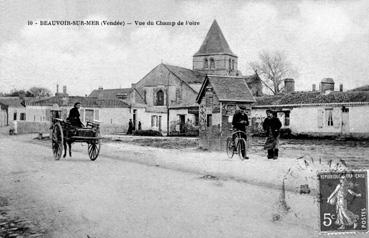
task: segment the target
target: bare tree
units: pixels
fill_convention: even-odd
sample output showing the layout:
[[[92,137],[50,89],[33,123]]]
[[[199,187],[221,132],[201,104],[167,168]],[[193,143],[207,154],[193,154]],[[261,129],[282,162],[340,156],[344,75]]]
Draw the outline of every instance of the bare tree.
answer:
[[[47,97],[51,95],[51,91],[49,89],[41,87],[33,87],[28,90],[34,97]]]
[[[251,68],[260,76],[262,82],[266,87],[268,89],[275,95],[281,93],[284,87],[283,83],[283,79],[287,77],[291,77],[297,74],[295,70],[292,69],[292,65],[287,61],[286,57],[283,53],[278,51],[270,53],[270,52],[263,51],[259,56],[260,62],[254,62],[250,63]]]

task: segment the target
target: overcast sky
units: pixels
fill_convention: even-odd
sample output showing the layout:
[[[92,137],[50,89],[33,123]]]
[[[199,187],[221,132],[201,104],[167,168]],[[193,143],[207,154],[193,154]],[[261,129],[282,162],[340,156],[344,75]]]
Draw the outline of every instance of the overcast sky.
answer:
[[[258,60],[258,54],[262,51],[283,51],[299,73],[296,82],[296,90],[310,90],[313,83],[318,84],[321,79],[327,77],[334,78],[337,89],[339,83],[343,83],[345,90],[369,83],[369,1],[364,0],[330,1],[205,1],[178,1],[170,0],[156,1],[84,0],[80,1],[55,0],[51,1],[31,0],[0,0],[0,91],[7,92],[14,88],[27,89],[33,86],[46,87],[55,92],[56,84],[67,85],[69,93],[73,95],[84,95],[99,87],[110,88],[128,87],[138,81],[157,65],[162,62],[192,69],[192,56],[199,48],[213,20],[217,20],[233,52],[238,56],[239,68],[243,74],[251,74],[249,62]],[[153,20],[172,21],[196,21],[201,23],[197,26],[137,26],[133,25],[121,27],[101,26],[66,27],[48,26],[27,26],[27,21],[50,20],[118,20],[128,22]]]

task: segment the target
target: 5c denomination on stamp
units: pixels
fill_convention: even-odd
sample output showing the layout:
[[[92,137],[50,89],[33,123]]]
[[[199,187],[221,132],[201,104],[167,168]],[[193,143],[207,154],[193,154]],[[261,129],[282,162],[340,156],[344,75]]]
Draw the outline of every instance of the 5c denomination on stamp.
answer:
[[[336,171],[334,172],[319,172],[318,175],[320,199],[319,209],[320,215],[320,231],[327,233],[358,232],[368,232],[368,196],[367,175],[367,171]]]

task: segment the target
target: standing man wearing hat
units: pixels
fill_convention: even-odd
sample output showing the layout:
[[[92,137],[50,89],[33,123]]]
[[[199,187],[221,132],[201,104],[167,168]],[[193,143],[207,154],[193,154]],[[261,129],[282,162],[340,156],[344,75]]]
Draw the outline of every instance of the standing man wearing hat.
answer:
[[[280,121],[277,117],[276,113],[272,112],[271,110],[266,110],[267,116],[268,117],[264,120],[263,125],[263,129],[266,131],[267,139],[265,143],[264,147],[268,152],[268,159],[278,159],[279,147],[279,132],[282,125]]]

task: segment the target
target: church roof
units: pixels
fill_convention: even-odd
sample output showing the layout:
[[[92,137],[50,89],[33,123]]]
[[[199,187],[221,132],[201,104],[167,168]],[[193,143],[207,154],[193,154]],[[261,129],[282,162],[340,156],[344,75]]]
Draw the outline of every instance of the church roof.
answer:
[[[200,72],[185,68],[177,66],[165,64],[164,65],[170,72],[174,74],[180,79],[185,82],[189,84],[201,84],[203,81],[205,77],[205,74],[200,73]]]
[[[248,86],[244,77],[216,76],[207,76],[197,97],[196,102],[200,103],[202,97],[205,91],[207,85],[210,84],[213,88],[215,93],[220,101],[224,101],[247,102],[256,102]]]
[[[216,20],[214,20],[199,50],[194,56],[199,56],[213,54],[226,54],[234,56],[236,56],[231,50]]]

